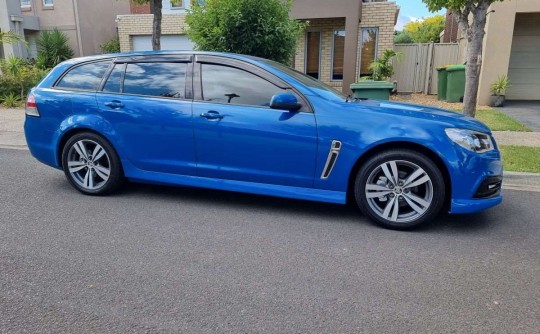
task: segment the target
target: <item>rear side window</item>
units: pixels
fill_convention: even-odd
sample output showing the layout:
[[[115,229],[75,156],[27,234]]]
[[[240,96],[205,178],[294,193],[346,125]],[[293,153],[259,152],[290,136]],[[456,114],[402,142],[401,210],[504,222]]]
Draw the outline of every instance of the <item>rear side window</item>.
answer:
[[[105,73],[110,65],[110,61],[98,62],[85,64],[75,67],[68,71],[55,87],[67,89],[82,90],[89,90],[93,91],[97,90]]]
[[[128,64],[124,78],[123,93],[129,94],[142,95],[161,97],[178,98],[182,99],[185,98],[185,91],[187,63],[173,63],[159,62],[157,63],[132,63]]]

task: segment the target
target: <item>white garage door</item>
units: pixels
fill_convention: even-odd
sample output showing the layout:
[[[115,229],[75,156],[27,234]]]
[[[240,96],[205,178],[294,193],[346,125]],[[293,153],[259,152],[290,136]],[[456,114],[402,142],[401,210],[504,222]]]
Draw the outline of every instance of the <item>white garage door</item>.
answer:
[[[509,68],[509,78],[511,87],[507,91],[507,98],[517,100],[540,100],[540,13],[533,13],[529,14],[517,14]]]
[[[161,50],[194,50],[194,43],[185,35],[161,35]],[[135,36],[132,36],[133,48],[134,51],[147,51],[152,50],[151,36],[147,35],[139,35]]]

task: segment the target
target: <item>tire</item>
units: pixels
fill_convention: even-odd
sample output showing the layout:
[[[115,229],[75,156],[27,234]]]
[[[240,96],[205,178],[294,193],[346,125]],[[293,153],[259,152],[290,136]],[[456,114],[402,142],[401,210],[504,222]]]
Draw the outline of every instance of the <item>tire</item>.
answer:
[[[63,147],[62,156],[62,164],[64,172],[68,180],[74,188],[84,194],[91,195],[105,195],[115,191],[119,188],[123,181],[123,173],[120,160],[116,152],[110,143],[102,137],[96,134],[89,132],[84,132],[76,134],[70,138]]]
[[[414,228],[430,221],[438,215],[445,203],[445,183],[441,172],[433,161],[422,154],[411,150],[400,149],[382,152],[369,159],[359,170],[355,180],[354,193],[357,205],[364,214],[379,225],[387,228],[404,230]],[[397,175],[398,182],[394,181]]]

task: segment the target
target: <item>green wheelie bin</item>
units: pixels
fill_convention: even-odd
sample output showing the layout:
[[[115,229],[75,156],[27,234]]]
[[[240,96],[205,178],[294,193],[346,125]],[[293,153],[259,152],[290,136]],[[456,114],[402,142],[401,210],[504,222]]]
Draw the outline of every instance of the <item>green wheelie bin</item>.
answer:
[[[466,65],[453,65],[447,67],[447,83],[446,98],[447,102],[458,102],[462,101],[464,95],[465,87],[465,73]]]
[[[438,69],[437,67],[438,75],[438,83],[437,96],[438,100],[442,101],[446,100],[447,86],[447,72],[446,67],[439,67]]]

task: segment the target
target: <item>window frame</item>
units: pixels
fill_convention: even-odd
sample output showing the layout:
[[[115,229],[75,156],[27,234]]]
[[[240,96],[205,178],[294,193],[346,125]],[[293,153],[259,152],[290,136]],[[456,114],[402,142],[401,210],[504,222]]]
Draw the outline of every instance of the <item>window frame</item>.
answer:
[[[186,7],[185,0],[181,0],[181,3],[176,4],[176,5],[171,2],[169,2],[171,11],[172,10],[179,10],[186,9]]]
[[[47,0],[42,0],[42,3],[45,8],[50,8],[54,7],[54,0],[49,0],[53,3],[49,4],[45,4],[47,3],[45,1]]]
[[[379,37],[380,30],[379,27],[362,27],[360,31],[359,42],[358,66],[358,70],[357,77],[359,77],[363,74],[361,73],[362,67],[361,69],[362,61],[362,55],[363,37],[363,33],[365,30],[374,29],[376,30],[375,51],[374,54],[374,61],[378,59]]]
[[[32,8],[32,1],[30,0],[24,0],[27,1],[27,4],[22,4],[23,0],[20,0],[20,5],[22,9],[25,9]]]
[[[112,66],[109,67],[102,80],[97,91],[98,93],[103,94],[120,95],[135,96],[149,98],[168,99],[178,101],[189,101],[193,100],[193,79],[192,75],[193,63],[193,57],[190,53],[186,55],[157,55],[144,57],[125,57],[117,58],[112,61]],[[184,78],[185,82],[185,89],[183,98],[138,94],[124,93],[124,81],[127,70],[128,64],[139,64],[141,63],[183,63],[187,64],[186,70],[186,74]],[[120,88],[120,92],[107,92],[103,90],[107,81],[112,73],[115,66],[123,64],[124,67],[121,78]]]
[[[103,82],[103,78],[107,77],[110,71],[114,64],[114,61],[110,58],[103,59],[99,59],[85,62],[81,63],[75,64],[71,66],[64,71],[60,77],[58,77],[51,87],[52,89],[64,91],[85,92],[96,92],[100,89]],[[87,89],[83,89],[63,87],[59,87],[58,85],[64,78],[67,75],[73,70],[78,67],[79,67],[95,63],[99,63],[101,62],[109,62],[108,68],[105,71],[97,88],[93,90]]]
[[[313,113],[313,108],[308,99],[295,88],[277,76],[258,66],[244,61],[232,59],[227,57],[202,55],[197,55],[193,67],[193,102],[206,103],[212,103],[222,105],[267,109],[270,110],[282,111],[283,110],[273,109],[268,106],[264,106],[237,104],[228,104],[203,100],[202,75],[202,64],[207,64],[230,67],[247,72],[260,78],[284,90],[290,90],[294,95],[298,97],[298,102],[302,104],[302,108],[297,112],[302,112]]]
[[[305,31],[305,35],[304,40],[305,40],[304,51],[304,74],[307,74],[308,58],[308,33],[319,33],[319,51],[318,72],[318,76],[315,80],[321,80],[322,57],[323,39],[323,34],[321,29],[317,28],[312,28],[314,29],[308,29]]]
[[[344,26],[343,28],[339,28],[333,29],[332,34],[332,49],[331,60],[330,81],[333,82],[343,82],[343,78],[341,79],[334,79],[334,67],[335,47],[335,42],[336,32],[341,31],[345,32],[344,33],[344,38],[346,38],[346,30]],[[345,40],[344,43],[344,48],[343,57],[345,56]],[[343,58],[343,67],[344,67],[345,63]],[[344,76],[344,68],[343,68],[343,72],[342,76]]]

